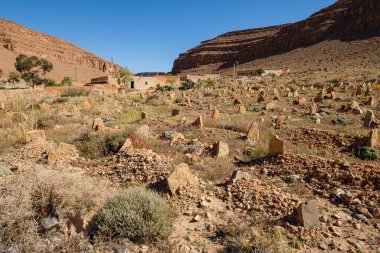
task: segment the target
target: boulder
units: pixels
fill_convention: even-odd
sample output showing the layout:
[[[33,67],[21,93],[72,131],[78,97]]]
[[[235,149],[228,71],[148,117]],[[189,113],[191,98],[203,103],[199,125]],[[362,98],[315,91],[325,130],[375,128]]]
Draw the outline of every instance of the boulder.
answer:
[[[183,134],[181,133],[175,133],[175,134],[171,136],[171,143],[174,143],[179,141],[180,140],[185,140],[185,138]]]
[[[368,146],[372,148],[374,148],[378,146],[379,136],[379,130],[377,129],[372,129],[370,132],[369,141]]]
[[[143,111],[141,114],[141,118],[142,120],[147,119],[148,115],[147,113]]]
[[[280,115],[276,118],[275,123],[277,126],[280,126],[286,123],[285,122],[286,119],[284,115]]]
[[[319,214],[318,215],[317,205],[316,201],[312,200],[311,201],[307,201],[303,203],[297,208],[296,212],[296,216],[299,223],[306,228],[315,227],[320,227]]]
[[[317,113],[318,109],[318,107],[316,103],[312,103],[310,107],[309,114],[313,114]]]
[[[100,130],[100,128],[104,128],[105,126],[103,120],[100,118],[95,118],[93,121],[92,128],[96,131]]]
[[[46,136],[44,130],[34,130],[26,132],[25,137],[26,142],[30,142],[37,139],[46,140]]]
[[[246,138],[249,140],[254,141],[258,141],[260,137],[260,135],[259,124],[257,122],[253,122],[250,127],[247,133]]]
[[[274,136],[270,141],[269,143],[269,147],[268,154],[271,156],[281,155],[284,154],[284,141],[279,138],[278,136]]]
[[[172,109],[172,115],[173,117],[179,115],[180,114],[180,110],[176,108]]]
[[[372,110],[368,110],[366,114],[365,113],[364,123],[364,127],[369,128],[376,126],[379,123],[375,116],[373,111]]]
[[[73,145],[68,144],[64,143],[61,142],[57,147],[49,151],[48,156],[48,164],[51,165],[60,160],[68,160],[72,158],[74,158],[78,156],[78,152],[75,146]]]
[[[249,173],[247,172],[238,171],[234,171],[228,184],[231,185],[233,185],[238,181],[242,179],[245,180],[250,180],[250,178],[251,178]]]
[[[260,103],[265,101],[265,98],[261,93],[258,97],[257,102]]]
[[[238,105],[242,104],[242,101],[240,99],[236,98],[234,100],[234,105]]]
[[[123,145],[122,146],[119,150],[118,152],[122,152],[126,151],[131,148],[133,147],[133,143],[132,143],[131,139],[127,138]]]
[[[150,129],[148,125],[143,125],[138,127],[137,126],[135,133],[140,136],[145,137],[149,137],[149,133]]]
[[[202,116],[198,116],[198,117],[192,124],[193,126],[199,128],[203,128],[204,125],[203,122]]]
[[[212,118],[217,119],[221,118],[220,117],[220,112],[216,109],[213,111]]]
[[[228,145],[227,143],[222,141],[217,141],[219,142],[215,143],[214,148],[215,156],[218,158],[224,157],[229,155],[230,150]]]
[[[174,196],[178,190],[183,187],[188,186],[192,186],[197,185],[198,181],[197,177],[191,173],[187,164],[183,163],[178,165],[167,179],[167,184],[170,191]]]
[[[239,105],[238,114],[245,114],[246,112],[245,106],[243,105]]]
[[[57,218],[55,217],[44,217],[46,218],[41,218],[40,220],[40,224],[45,230],[49,230],[54,227],[60,224],[59,223],[59,222]]]

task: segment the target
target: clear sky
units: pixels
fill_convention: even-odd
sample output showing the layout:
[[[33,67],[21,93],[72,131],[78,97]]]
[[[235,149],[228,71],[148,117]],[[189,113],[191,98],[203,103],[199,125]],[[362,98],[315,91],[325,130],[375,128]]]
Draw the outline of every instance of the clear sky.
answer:
[[[113,55],[115,63],[128,67],[132,72],[153,71],[170,71],[174,60],[181,53],[197,45],[202,41],[210,39],[223,33],[236,30],[268,26],[299,21],[306,18],[315,12],[332,4],[336,0],[133,0],[8,0],[2,0],[0,6],[0,17],[10,20],[32,29],[66,40],[109,61]]]

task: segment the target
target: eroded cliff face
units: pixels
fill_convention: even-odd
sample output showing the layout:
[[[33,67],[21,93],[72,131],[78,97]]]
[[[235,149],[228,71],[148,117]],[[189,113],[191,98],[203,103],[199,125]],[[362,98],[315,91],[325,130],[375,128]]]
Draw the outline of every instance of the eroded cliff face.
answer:
[[[248,62],[257,59],[290,51],[298,48],[312,45],[327,40],[353,40],[365,37],[380,36],[380,0],[340,0],[334,4],[314,14],[307,19],[296,23],[270,27],[257,29],[244,30],[226,33],[211,40],[205,41],[198,46],[181,55],[175,60],[172,73],[190,72],[194,69],[201,69],[204,71],[212,72],[231,67],[236,60],[242,63]]]
[[[112,70],[112,63],[105,60],[72,44],[60,39],[31,30],[22,26],[0,18],[0,47],[3,47],[15,53],[20,54],[33,55],[45,58],[49,60],[53,60],[68,64],[72,64],[77,66],[89,68],[107,73]]]

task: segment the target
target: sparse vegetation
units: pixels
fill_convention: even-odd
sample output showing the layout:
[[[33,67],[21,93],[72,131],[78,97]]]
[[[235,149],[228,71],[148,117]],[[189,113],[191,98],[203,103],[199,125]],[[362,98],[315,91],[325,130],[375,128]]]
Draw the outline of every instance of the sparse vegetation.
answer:
[[[160,86],[162,85],[157,85],[156,87],[156,91],[160,91],[162,92],[166,91],[170,91],[174,90],[174,87],[168,85]]]
[[[132,80],[132,75],[128,68],[122,68],[118,70],[115,76],[119,80],[120,84],[124,87],[127,87]]]
[[[287,240],[282,231],[282,227],[278,227],[267,229],[256,227],[247,227],[243,224],[237,224],[233,223],[228,225],[220,227],[218,234],[222,235],[225,239],[226,249],[227,252],[236,253],[250,253],[254,252],[263,253],[288,253],[293,252],[287,244]]]
[[[367,146],[362,146],[364,147],[358,147],[353,150],[353,152],[355,155],[356,156],[363,160],[376,160],[380,158],[379,152],[375,149]]]
[[[14,85],[20,82],[20,75],[18,73],[14,72],[10,72],[8,76],[8,80],[7,78],[8,83],[12,84],[13,85]]]
[[[126,132],[117,131],[113,132],[104,134],[101,133],[97,134],[86,133],[81,136],[75,141],[76,145],[80,151],[83,156],[91,158],[97,158],[112,155],[117,153],[124,143],[128,135]]]
[[[344,117],[339,117],[337,118],[332,120],[331,123],[334,125],[338,125],[347,126],[349,123],[348,119]]]
[[[61,95],[63,97],[69,97],[84,96],[88,96],[90,93],[91,92],[87,90],[82,88],[76,87],[69,87],[64,90]]]
[[[256,70],[257,75],[262,76],[260,75],[264,74],[265,70],[262,68],[260,68]]]
[[[136,242],[152,242],[166,238],[173,230],[172,220],[174,215],[173,209],[158,194],[143,188],[129,188],[129,189],[121,191],[116,197],[103,207],[96,217],[95,222],[99,234],[108,238],[127,238]]]
[[[113,189],[104,183],[93,179],[86,176],[64,171],[50,170],[35,167],[27,168],[27,172],[16,177],[3,178],[0,182],[0,189],[7,189],[2,195],[0,202],[0,252],[7,252],[11,247],[16,248],[21,252],[45,252],[51,249],[44,243],[54,237],[55,231],[63,232],[67,227],[67,223],[70,216],[81,215],[83,218],[98,210],[107,200],[113,196]],[[56,217],[61,225],[49,231],[44,231],[40,224],[40,218],[48,217],[50,216]],[[70,243],[79,242],[72,238],[71,242],[63,241],[57,242],[55,248],[66,248],[72,246]]]
[[[61,82],[61,85],[64,86],[71,86],[73,82],[72,78],[70,77],[64,77]]]
[[[182,83],[181,84],[181,85],[179,89],[185,91],[183,90],[188,90],[193,89],[197,87],[197,84],[194,82],[190,80],[188,80]]]

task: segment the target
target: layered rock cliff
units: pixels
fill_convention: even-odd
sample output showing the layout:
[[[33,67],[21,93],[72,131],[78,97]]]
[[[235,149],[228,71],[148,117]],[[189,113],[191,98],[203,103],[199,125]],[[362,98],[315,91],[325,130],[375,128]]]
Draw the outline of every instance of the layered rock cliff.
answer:
[[[45,58],[52,61],[77,66],[83,68],[89,68],[96,71],[103,72],[109,72],[112,68],[112,63],[105,60],[68,42],[24,27],[15,23],[0,18],[0,46],[16,54],[20,54],[33,55]]]
[[[334,4],[314,14],[307,19],[296,23],[257,29],[244,30],[226,33],[211,40],[205,41],[198,46],[181,55],[175,60],[173,68],[173,73],[198,72],[213,72],[231,67],[235,62],[244,63],[258,59],[291,51],[295,49],[312,45],[328,40],[341,40],[348,41],[376,36],[380,35],[380,0],[339,0]]]

